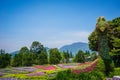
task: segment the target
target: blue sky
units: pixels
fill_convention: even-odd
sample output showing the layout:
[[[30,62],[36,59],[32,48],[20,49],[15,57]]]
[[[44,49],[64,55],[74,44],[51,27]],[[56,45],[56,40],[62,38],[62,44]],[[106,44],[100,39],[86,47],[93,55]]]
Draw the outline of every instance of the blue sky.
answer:
[[[37,41],[41,42],[45,46],[52,48],[55,47],[59,48],[65,44],[70,44],[76,42],[88,42],[88,37],[90,33],[94,30],[97,18],[100,16],[105,16],[106,20],[110,20],[120,16],[120,1],[118,0],[0,0],[0,49],[4,49],[8,52],[19,50],[21,47],[26,46],[29,48],[33,41]]]

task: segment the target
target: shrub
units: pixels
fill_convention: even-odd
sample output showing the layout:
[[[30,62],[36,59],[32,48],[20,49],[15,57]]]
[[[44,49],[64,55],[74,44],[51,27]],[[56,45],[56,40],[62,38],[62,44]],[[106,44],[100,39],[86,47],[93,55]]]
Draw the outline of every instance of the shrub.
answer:
[[[116,75],[116,76],[120,76],[120,68],[114,68],[114,71],[110,73],[109,77],[112,77]]]
[[[86,73],[87,72],[82,72],[78,74],[76,74],[72,73],[70,69],[69,70],[58,72],[57,76],[56,74],[55,80],[103,80],[105,76],[104,75],[102,72],[98,71],[94,71],[94,70],[90,72]]]

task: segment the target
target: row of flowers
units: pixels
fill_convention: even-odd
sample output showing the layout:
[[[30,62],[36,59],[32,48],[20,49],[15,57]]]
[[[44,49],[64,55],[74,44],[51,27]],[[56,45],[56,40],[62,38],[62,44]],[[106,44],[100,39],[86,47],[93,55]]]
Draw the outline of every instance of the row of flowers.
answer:
[[[36,68],[32,67],[23,67],[19,68],[16,68],[16,70],[23,71],[32,72],[36,70]]]
[[[56,68],[56,67],[52,65],[50,66],[46,66],[48,67],[42,66],[35,66],[35,68],[37,68],[45,70],[55,70]]]
[[[77,67],[73,65],[73,66],[70,65],[58,64],[59,67],[64,68],[74,68]]]
[[[27,76],[41,76],[45,74],[45,72],[39,72],[35,73],[27,74]]]
[[[82,72],[90,72],[91,71],[96,67],[98,60],[96,60],[92,63],[91,64],[91,65],[83,69],[74,69],[73,68],[72,73],[77,74],[81,73]]]

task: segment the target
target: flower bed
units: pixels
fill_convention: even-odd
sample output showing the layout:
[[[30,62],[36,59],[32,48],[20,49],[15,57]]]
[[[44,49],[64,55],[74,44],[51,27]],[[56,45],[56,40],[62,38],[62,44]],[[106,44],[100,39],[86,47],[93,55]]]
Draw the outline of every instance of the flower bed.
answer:
[[[16,70],[23,71],[32,72],[36,70],[34,67],[23,67],[21,68],[16,68]]]
[[[73,65],[73,66],[70,65],[58,64],[59,67],[64,68],[74,68],[77,67]]]
[[[55,70],[56,68],[55,67],[51,65],[52,66],[45,67],[44,70]]]
[[[36,66],[35,67],[35,68],[44,69],[44,66],[38,66],[40,65]]]
[[[0,77],[4,75],[5,74],[0,73]]]
[[[91,64],[91,65],[83,69],[73,69],[72,72],[73,73],[77,74],[81,72],[89,72],[93,70],[96,66],[97,64],[97,60],[92,63]]]
[[[35,73],[27,74],[27,76],[41,76],[45,74],[45,72],[37,72],[39,73]]]
[[[50,66],[45,66],[47,67],[43,66],[35,66],[35,68],[37,68],[45,70],[55,70],[57,68],[52,65]]]

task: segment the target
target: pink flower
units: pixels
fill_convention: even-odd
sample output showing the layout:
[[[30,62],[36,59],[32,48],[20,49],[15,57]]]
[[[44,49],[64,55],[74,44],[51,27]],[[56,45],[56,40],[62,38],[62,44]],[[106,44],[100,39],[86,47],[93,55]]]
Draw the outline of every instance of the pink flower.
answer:
[[[56,68],[55,67],[51,65],[52,66],[45,67],[44,70],[55,70]]]
[[[35,68],[45,69],[44,68],[44,66],[35,66]]]
[[[77,74],[81,72],[87,72],[91,71],[96,67],[97,63],[97,61],[95,61],[95,62],[88,67],[87,67],[84,69],[74,69],[71,71],[75,74]],[[87,64],[88,64],[88,63],[87,62]]]

